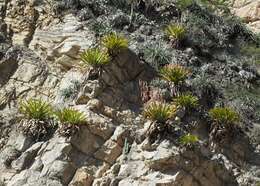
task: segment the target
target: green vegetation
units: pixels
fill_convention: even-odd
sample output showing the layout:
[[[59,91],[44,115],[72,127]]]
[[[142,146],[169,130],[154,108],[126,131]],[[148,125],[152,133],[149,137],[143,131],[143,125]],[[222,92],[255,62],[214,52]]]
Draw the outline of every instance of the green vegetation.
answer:
[[[240,118],[237,112],[236,113],[233,109],[225,107],[224,108],[218,107],[216,108],[214,108],[209,111],[209,116],[218,124],[230,125],[234,124],[239,121]]]
[[[52,106],[48,103],[44,101],[35,99],[30,99],[27,101],[21,102],[20,107],[19,109],[22,114],[28,119],[32,119],[41,120],[43,121],[48,119],[52,117],[53,111]]]
[[[198,106],[198,98],[190,94],[185,94],[178,96],[175,100],[174,98],[174,102],[176,105],[177,106],[183,107],[188,109],[195,108]]]
[[[194,3],[194,0],[178,0],[176,4],[177,6],[180,10],[184,10],[190,6]]]
[[[118,54],[122,49],[124,49],[128,48],[128,40],[122,36],[119,35],[115,33],[110,33],[112,34],[107,35],[102,38],[102,44],[107,50],[109,55],[114,56]]]
[[[191,6],[191,5],[195,3],[201,6],[208,8],[210,10],[216,11],[217,10],[223,10],[225,12],[230,12],[228,4],[231,1],[227,0],[178,0],[177,3],[176,2],[178,8],[183,11],[184,10]]]
[[[108,63],[109,63],[110,60],[108,54],[104,53],[104,52],[97,48],[91,48],[93,49],[88,49],[83,53],[81,55],[81,59],[85,64],[95,67],[99,67]]]
[[[175,45],[178,47],[180,42],[185,38],[186,34],[186,30],[184,26],[180,24],[171,24],[166,27],[165,32],[166,35],[173,43]]]
[[[83,113],[71,108],[66,108],[62,110],[56,112],[55,115],[58,117],[59,121],[63,124],[70,124],[75,125],[84,123],[86,119],[85,118],[84,113]]]
[[[166,80],[172,82],[176,85],[178,85],[184,81],[188,76],[190,72],[184,67],[177,64],[171,64],[163,67],[160,71],[160,75]]]
[[[149,104],[145,107],[144,113],[143,113],[145,117],[150,119],[154,121],[156,121],[160,123],[164,123],[165,122],[174,115],[176,111],[176,107],[173,105],[172,105],[165,103],[157,102],[153,102]]]
[[[246,55],[252,58],[253,58],[254,62],[256,62],[256,64],[259,64],[260,62],[260,47],[257,47],[253,45],[248,45],[250,46],[246,46],[242,48],[241,47],[241,52]]]
[[[185,135],[180,138],[180,143],[185,146],[192,147],[199,141],[198,137],[189,133]]]
[[[144,50],[144,54],[146,61],[150,62],[149,63],[155,70],[159,71],[160,68],[165,65],[170,63],[171,57],[170,53],[164,48],[163,48],[161,44],[159,42],[159,44],[151,46],[147,46],[147,49]]]
[[[112,26],[106,22],[94,22],[91,26],[90,28],[94,31],[97,36],[101,36],[111,33],[113,30]]]
[[[61,96],[65,98],[66,99],[73,97],[78,92],[80,88],[80,82],[77,80],[73,80],[75,81],[71,81],[69,86],[65,88],[60,90],[61,94]]]

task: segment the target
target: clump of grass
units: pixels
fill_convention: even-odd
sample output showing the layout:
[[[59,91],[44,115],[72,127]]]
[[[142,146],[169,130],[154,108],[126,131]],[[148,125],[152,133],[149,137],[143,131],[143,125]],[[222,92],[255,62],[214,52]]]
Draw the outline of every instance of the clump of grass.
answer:
[[[237,112],[236,113],[233,109],[225,107],[221,108],[222,107],[216,107],[218,108],[214,108],[209,111],[209,116],[218,124],[228,125],[232,125],[238,122],[240,118]]]
[[[51,132],[55,125],[52,120],[53,112],[52,106],[48,103],[44,101],[35,99],[30,99],[27,101],[21,102],[19,109],[20,113],[23,115],[23,119],[21,120],[19,125],[18,128],[24,135],[32,137],[33,139],[37,141],[46,139],[47,137]]]
[[[173,46],[177,48],[181,45],[181,42],[185,39],[186,35],[186,30],[184,26],[180,24],[171,24],[166,27],[165,32],[166,36],[171,40]]]
[[[144,113],[143,113],[145,117],[157,122],[162,123],[166,122],[169,119],[174,115],[176,111],[176,107],[174,105],[166,104],[168,103],[157,102],[153,102],[149,104],[145,107]]]
[[[194,147],[195,144],[198,143],[199,139],[198,137],[189,133],[185,135],[180,138],[180,143],[185,146],[188,147]]]
[[[122,49],[124,49],[128,48],[128,40],[126,38],[115,33],[112,33],[107,35],[102,38],[102,44],[107,50],[109,55],[114,56],[118,54]]]
[[[100,67],[108,63],[109,63],[110,59],[108,54],[104,52],[97,48],[96,48],[87,49],[87,50],[81,54],[81,60],[87,65],[89,65],[95,67]]]
[[[70,108],[66,108],[61,110],[60,110],[55,113],[61,125],[60,126],[59,131],[61,135],[69,137],[70,136],[74,135],[79,129],[79,125],[80,125],[86,122],[85,114],[77,110]]]
[[[34,99],[30,99],[27,101],[21,102],[19,110],[24,116],[25,118],[30,119],[34,119],[41,120],[43,121],[48,119],[52,117],[53,111],[52,106],[48,103],[42,100]]]
[[[197,97],[190,94],[185,94],[178,96],[175,100],[174,98],[174,102],[176,105],[177,106],[184,108],[190,109],[195,108],[198,106],[198,99]]]
[[[220,145],[226,144],[230,143],[230,142],[237,133],[238,126],[235,124],[240,121],[238,120],[240,119],[238,113],[233,110],[233,109],[225,107],[216,107],[218,108],[214,108],[209,111],[209,115],[214,122],[213,123],[211,126],[210,136],[210,140],[217,142]]]
[[[77,124],[81,124],[85,121],[85,117],[83,113],[71,108],[66,108],[62,110],[56,112],[55,114],[58,118],[61,123],[67,123],[75,125]]]
[[[172,82],[176,85],[178,85],[184,81],[188,76],[190,74],[189,70],[188,70],[184,67],[180,65],[176,64],[171,64],[164,66],[160,71],[160,75],[166,80]]]

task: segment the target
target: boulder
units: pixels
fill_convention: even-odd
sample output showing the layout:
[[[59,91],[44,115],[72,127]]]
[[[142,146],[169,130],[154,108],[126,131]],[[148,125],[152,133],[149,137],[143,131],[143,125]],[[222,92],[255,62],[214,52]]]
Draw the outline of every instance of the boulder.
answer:
[[[83,168],[78,169],[75,174],[72,180],[69,185],[70,186],[91,186],[94,179],[94,177],[90,174],[86,168],[82,167]]]

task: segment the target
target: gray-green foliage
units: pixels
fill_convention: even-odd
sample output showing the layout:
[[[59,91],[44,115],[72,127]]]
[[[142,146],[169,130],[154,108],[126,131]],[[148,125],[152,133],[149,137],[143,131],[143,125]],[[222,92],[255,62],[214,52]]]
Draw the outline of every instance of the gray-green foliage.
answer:
[[[96,34],[97,35],[102,36],[108,34],[110,34],[113,30],[112,25],[105,21],[106,22],[101,22],[97,21],[93,23],[91,27],[91,28]]]
[[[156,87],[162,89],[167,89],[169,86],[168,82],[160,78],[155,78],[157,79],[153,79],[150,84],[151,86]]]
[[[126,155],[129,153],[130,148],[129,143],[127,138],[125,138],[123,150],[123,154]]]
[[[169,51],[160,43],[153,45],[148,45],[144,51],[145,60],[156,70],[158,71],[161,67],[165,65],[170,63],[171,59],[171,55]]]
[[[75,80],[76,81],[71,81],[69,86],[65,88],[60,90],[61,92],[61,96],[65,98],[66,99],[73,97],[79,90],[80,86],[80,82]]]
[[[222,10],[226,12],[230,12],[229,8],[228,10],[228,5],[229,1],[227,0],[178,0],[176,4],[179,9],[184,10],[191,6],[191,5],[195,4],[195,3],[199,5],[207,8],[214,11],[217,10]]]

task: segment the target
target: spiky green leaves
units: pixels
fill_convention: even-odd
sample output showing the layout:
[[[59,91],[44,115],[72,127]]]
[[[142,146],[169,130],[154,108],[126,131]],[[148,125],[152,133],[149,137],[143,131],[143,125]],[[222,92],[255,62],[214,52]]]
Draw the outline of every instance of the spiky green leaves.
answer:
[[[86,119],[84,115],[85,114],[81,112],[71,108],[66,108],[62,110],[56,112],[55,115],[58,117],[59,121],[63,124],[71,124],[75,125],[84,123]]]
[[[236,113],[233,109],[225,107],[224,108],[218,107],[216,108],[214,108],[209,111],[209,115],[215,122],[219,124],[230,125],[234,124],[238,122],[240,118],[237,112]]]
[[[179,24],[171,24],[167,26],[165,30],[165,33],[168,38],[171,39],[180,41],[184,39],[186,35],[186,31],[185,27]]]
[[[53,111],[52,106],[48,103],[42,100],[33,99],[29,99],[28,101],[21,102],[19,110],[24,116],[25,117],[28,119],[45,120],[46,120],[52,117]]]
[[[174,102],[177,106],[189,109],[196,108],[198,105],[198,98],[190,94],[185,94],[181,95],[174,99]]]
[[[157,102],[153,102],[149,104],[145,107],[144,113],[143,113],[145,117],[157,122],[162,123],[166,122],[169,119],[174,115],[176,111],[176,107],[173,105],[172,105],[165,103]]]
[[[172,82],[176,85],[178,85],[184,81],[188,76],[190,72],[185,68],[179,65],[174,64],[170,64],[165,66],[160,70],[160,73],[161,77],[168,81]]]
[[[195,145],[199,140],[198,137],[189,133],[185,135],[180,138],[180,143],[185,146],[191,147]]]
[[[109,63],[110,59],[108,54],[104,52],[97,48],[90,48],[92,49],[88,49],[83,53],[81,55],[81,59],[85,64],[95,67],[99,67],[108,63]]]
[[[109,55],[114,56],[118,54],[121,50],[128,48],[128,40],[126,38],[115,33],[110,33],[112,34],[107,35],[102,38],[102,44],[107,50],[109,54]]]

